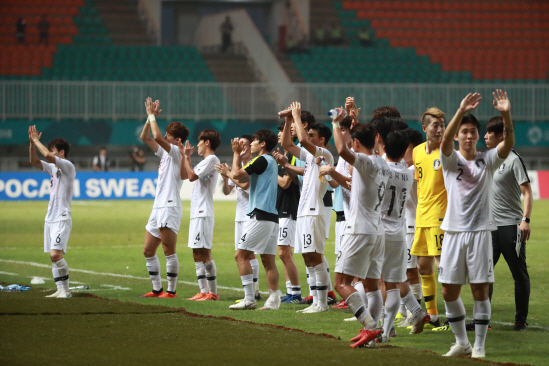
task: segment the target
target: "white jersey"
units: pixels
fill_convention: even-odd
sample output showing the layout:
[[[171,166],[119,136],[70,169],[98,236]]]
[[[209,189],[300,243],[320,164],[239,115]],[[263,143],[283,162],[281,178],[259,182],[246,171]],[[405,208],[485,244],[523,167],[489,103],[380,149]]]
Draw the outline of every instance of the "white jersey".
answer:
[[[56,157],[55,160],[55,164],[42,161],[42,170],[51,176],[50,193],[50,199],[47,214],[45,218],[45,222],[57,222],[72,219],[70,206],[72,202],[74,181],[76,173],[74,165],[70,161]]]
[[[403,167],[401,162],[387,162],[389,170],[387,183],[381,211],[381,216],[384,226],[386,241],[405,241],[406,228],[405,213],[405,208],[406,202],[414,181],[414,173],[407,168]]]
[[[311,154],[305,148],[301,148],[299,159],[306,162],[305,169],[303,176],[303,183],[298,210],[297,217],[325,215],[325,207],[323,202],[323,198],[328,188],[329,184],[327,180],[331,180],[329,176],[325,178],[328,179],[322,184],[319,178],[319,166],[315,163],[315,158],[321,156],[325,157],[327,164],[333,165],[333,156],[326,148],[316,147],[315,155]]]
[[[405,211],[405,216],[407,229],[407,233],[415,233],[416,210],[418,201],[417,190],[417,181],[413,178],[413,184],[410,193],[406,202]],[[415,169],[413,165],[408,168],[413,174]]]
[[[441,158],[448,203],[446,214],[441,226],[442,230],[453,232],[465,232],[489,230],[493,231],[497,229],[491,208],[490,199],[492,188],[493,176],[498,167],[503,163],[505,159],[499,159],[496,148],[485,152],[478,152],[474,160],[468,161],[457,151],[453,151],[448,158],[441,152]]]
[[[343,207],[345,216],[349,215],[350,202],[351,196],[351,191],[341,186],[342,197],[343,201]],[[336,172],[337,172],[345,177],[352,177],[349,173],[349,165],[341,156],[338,160],[338,163],[336,167]],[[352,149],[351,147],[351,151],[355,151]]]
[[[180,191],[183,182],[180,177],[180,170],[181,154],[177,146],[170,144],[171,148],[169,153],[166,151],[159,145],[158,149],[155,155],[159,156],[161,160],[158,170],[158,177],[156,189],[156,195],[153,208],[172,207],[181,207]]]
[[[219,173],[215,169],[215,165],[220,163],[219,159],[214,155],[210,155],[202,160],[201,162],[194,167],[194,172],[199,178],[194,182],[191,201],[191,211],[190,218],[192,219],[198,217],[214,217],[213,198],[213,193],[216,187]]]
[[[228,181],[228,185],[236,188],[237,194],[237,201],[235,218],[235,222],[240,222],[247,221],[251,218],[247,215],[248,209],[249,197],[250,189],[245,190],[237,185],[230,179]]]
[[[368,155],[361,153],[356,153],[352,178],[350,212],[348,218],[346,215],[346,223],[345,234],[359,234],[384,235],[384,228],[381,219],[381,206],[386,188],[388,178],[389,168],[383,158],[377,155]]]

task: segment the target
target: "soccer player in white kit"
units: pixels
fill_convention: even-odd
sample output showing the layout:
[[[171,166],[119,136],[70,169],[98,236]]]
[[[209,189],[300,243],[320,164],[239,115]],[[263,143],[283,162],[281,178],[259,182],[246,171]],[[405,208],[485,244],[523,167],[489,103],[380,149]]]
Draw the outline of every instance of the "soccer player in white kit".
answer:
[[[184,176],[180,176],[179,168],[181,160],[181,156],[176,144],[187,138],[189,134],[189,129],[179,122],[173,122],[168,125],[165,136],[162,135],[155,118],[161,112],[158,101],[153,103],[150,97],[145,102],[148,117],[141,134],[141,139],[161,160],[158,171],[158,180],[156,190],[156,195],[152,211],[146,226],[145,243],[143,251],[148,271],[153,284],[153,291],[139,297],[151,297],[176,298],[176,288],[179,265],[176,249],[177,236],[180,226],[182,215],[182,209],[180,195],[180,191]],[[156,253],[161,242],[166,259],[166,267],[168,283],[168,289],[165,293],[161,283],[160,268],[160,263]],[[150,136],[151,130],[154,138]]]
[[[213,243],[214,218],[213,195],[219,174],[214,167],[220,162],[215,153],[221,141],[219,133],[214,130],[204,130],[198,135],[197,154],[205,158],[193,168],[191,157],[195,148],[187,140],[184,148],[180,144],[180,150],[184,158],[180,168],[182,176],[185,170],[190,182],[194,182],[191,200],[191,209],[189,226],[188,247],[193,249],[193,256],[200,292],[187,300],[201,301],[220,300],[217,289],[216,266],[211,254]]]
[[[327,165],[333,165],[333,158],[331,153],[324,148],[326,141],[330,139],[332,134],[329,128],[322,124],[313,124],[308,126],[310,131],[306,132],[301,121],[301,105],[298,101],[291,104],[293,120],[297,135],[302,147],[298,147],[293,143],[290,132],[292,119],[286,118],[281,143],[284,149],[306,163],[296,223],[295,252],[302,254],[309,273],[311,283],[316,283],[311,288],[313,299],[312,305],[302,311],[308,313],[328,311],[328,289],[330,278],[324,258],[325,241],[326,237],[325,210],[323,199],[329,184],[326,179],[321,180],[319,174],[319,167],[316,162],[316,158],[323,157]]]
[[[491,306],[489,300],[489,284],[494,282],[491,231],[496,229],[490,201],[494,173],[510,153],[515,141],[513,124],[510,113],[510,104],[506,93],[498,89],[493,95],[495,108],[502,114],[505,125],[505,138],[496,148],[485,152],[477,152],[476,147],[479,137],[480,124],[475,117],[467,113],[473,111],[481,100],[480,93],[469,94],[463,99],[459,108],[445,131],[441,146],[441,158],[448,203],[446,215],[440,228],[446,231],[439,269],[439,278],[445,303],[448,321],[456,338],[456,342],[445,356],[456,356],[472,354],[474,358],[485,357],[485,340],[491,313]],[[467,283],[467,279],[471,286],[474,301],[475,343],[472,350],[466,333],[465,318],[466,312],[460,296],[461,286]],[[459,151],[454,151],[454,138],[459,144]]]
[[[345,301],[351,311],[364,327],[351,341],[356,342],[351,347],[359,347],[381,336],[382,330],[376,328],[377,322],[371,314],[371,306],[380,307],[375,311],[381,311],[381,304],[367,304],[368,298],[363,298],[351,284],[355,277],[363,279],[367,288],[378,290],[378,284],[381,274],[384,256],[384,230],[380,212],[389,172],[388,164],[379,156],[374,154],[374,148],[376,132],[371,124],[361,124],[354,127],[351,132],[353,152],[345,144],[340,127],[340,121],[344,118],[341,114],[333,120],[334,139],[339,156],[353,166],[351,196],[349,214],[346,218],[345,234],[342,240],[335,267],[335,289]],[[334,179],[338,180],[341,185],[350,179],[336,174]]]
[[[51,176],[50,197],[44,228],[44,252],[49,253],[52,263],[52,272],[57,288],[56,292],[45,297],[58,298],[68,298],[72,297],[69,287],[69,268],[63,256],[66,252],[69,238],[72,228],[71,205],[73,193],[73,186],[76,174],[74,165],[66,159],[70,146],[66,140],[57,138],[50,141],[47,148],[40,142],[41,133],[37,133],[36,126],[30,126],[28,131],[30,140],[29,153],[31,164],[40,169]],[[37,147],[48,162],[40,160],[36,154]]]
[[[389,167],[389,171],[386,189],[381,208],[381,218],[384,226],[385,236],[385,250],[382,274],[386,289],[385,312],[385,319],[383,324],[384,334],[381,339],[383,343],[388,341],[400,303],[401,295],[406,306],[414,316],[414,333],[422,333],[424,323],[428,322],[430,317],[419,305],[406,282],[407,257],[405,209],[405,205],[413,185],[414,175],[407,167],[403,166],[401,162],[408,148],[409,138],[405,131],[395,131],[388,134],[385,141],[386,161]]]

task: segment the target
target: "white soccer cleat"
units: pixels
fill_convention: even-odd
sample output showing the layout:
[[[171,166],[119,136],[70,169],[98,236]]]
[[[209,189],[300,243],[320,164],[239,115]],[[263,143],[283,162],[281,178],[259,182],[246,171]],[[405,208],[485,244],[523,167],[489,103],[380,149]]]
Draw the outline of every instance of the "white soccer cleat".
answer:
[[[448,353],[444,354],[443,356],[451,357],[454,356],[462,356],[471,355],[472,351],[472,348],[470,344],[464,345],[462,345],[454,344],[451,348]]]
[[[481,347],[474,347],[472,351],[472,358],[484,358],[485,356],[485,348]]]
[[[300,310],[295,311],[297,312],[301,312],[302,313],[310,311],[308,310],[316,306],[316,304],[312,304],[308,307]]]
[[[269,296],[265,303],[263,307],[262,307],[258,310],[278,310],[280,306],[281,302],[281,295],[282,295],[280,290],[275,291],[269,290]]]
[[[57,291],[50,295],[45,296],[45,297],[50,298],[54,298],[58,297],[61,292],[62,291],[58,289]]]
[[[307,310],[302,312],[308,314],[313,313],[317,313],[324,312],[329,310],[329,306],[323,307],[317,304],[306,309],[304,310]]]
[[[249,302],[245,299],[243,299],[243,300],[233,305],[231,305],[230,304],[229,309],[234,310],[249,310],[256,309],[257,307],[257,303],[255,300],[251,302]]]
[[[60,294],[56,297],[59,298],[70,298],[72,297],[72,293],[69,291],[61,290]]]
[[[347,322],[352,321],[357,321],[359,320],[355,317],[349,317],[351,318],[346,318],[343,320]]]

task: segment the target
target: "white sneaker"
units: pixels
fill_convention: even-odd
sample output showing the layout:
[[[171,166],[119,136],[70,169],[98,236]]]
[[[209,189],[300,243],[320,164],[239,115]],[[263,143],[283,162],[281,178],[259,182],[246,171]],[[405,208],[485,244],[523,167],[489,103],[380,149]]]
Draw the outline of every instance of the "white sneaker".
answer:
[[[316,307],[316,304],[312,304],[308,307],[300,310],[295,311],[298,312],[302,312],[300,313],[308,312],[310,311],[308,310],[314,307]]]
[[[454,344],[451,348],[448,353],[447,353],[442,356],[457,356],[470,355],[472,352],[472,348],[470,344],[464,345],[462,345]]]
[[[61,291],[57,297],[58,298],[70,298],[72,297],[72,293],[69,291],[61,290]]]
[[[243,299],[243,300],[236,304],[228,306],[232,310],[245,310],[256,309],[257,305],[257,303],[255,300],[251,302],[249,302],[245,299]]]
[[[61,292],[62,291],[58,289],[57,291],[50,295],[44,296],[50,298],[54,298],[58,297]]]
[[[357,321],[359,320],[355,317],[352,317],[344,319],[344,321]]]
[[[280,290],[275,291],[269,290],[269,296],[265,303],[263,307],[262,307],[258,310],[278,310],[280,306],[281,302],[281,295],[282,295]]]
[[[475,358],[484,358],[485,356],[485,349],[482,347],[475,347],[474,349],[473,347],[472,356],[470,357]]]

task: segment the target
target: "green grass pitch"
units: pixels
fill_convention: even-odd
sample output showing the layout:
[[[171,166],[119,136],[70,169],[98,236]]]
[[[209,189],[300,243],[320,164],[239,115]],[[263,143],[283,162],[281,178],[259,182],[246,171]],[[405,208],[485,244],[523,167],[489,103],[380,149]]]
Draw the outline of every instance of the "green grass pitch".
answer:
[[[105,298],[120,300],[122,304],[91,298],[82,294],[70,300],[44,299],[45,292],[37,288],[27,293],[2,293],[0,300],[0,363],[5,364],[51,364],[58,353],[52,337],[61,335],[60,329],[69,328],[67,343],[76,358],[68,358],[66,362],[72,364],[84,357],[90,364],[110,360],[117,364],[135,364],[141,360],[176,361],[200,362],[195,356],[184,358],[185,352],[196,352],[200,331],[205,331],[213,342],[218,359],[209,361],[214,364],[245,362],[241,354],[247,351],[237,344],[250,340],[250,355],[267,364],[278,364],[288,356],[295,363],[303,363],[314,351],[322,354],[315,363],[349,363],[343,359],[373,361],[382,365],[401,364],[457,364],[475,362],[471,360],[447,360],[423,351],[431,351],[438,354],[447,352],[454,340],[451,332],[432,332],[428,330],[418,335],[409,335],[405,329],[397,328],[398,336],[390,341],[393,347],[380,347],[376,350],[350,350],[348,340],[361,328],[357,322],[343,322],[352,315],[346,311],[333,309],[326,313],[306,315],[294,312],[304,306],[282,304],[280,311],[229,311],[228,306],[243,296],[239,275],[234,259],[234,218],[235,202],[215,202],[216,216],[213,254],[218,270],[221,302],[195,302],[183,300],[198,292],[191,251],[187,246],[189,202],[183,202],[184,212],[178,243],[178,255],[180,263],[178,299],[138,299],[139,295],[151,290],[142,250],[146,223],[152,207],[152,201],[73,201],[73,227],[66,258],[71,270],[70,282],[90,285],[89,293]],[[512,332],[514,317],[513,281],[503,257],[495,268],[496,281],[492,309],[493,330],[488,332],[486,347],[487,359],[496,362],[540,365],[549,364],[549,313],[546,309],[548,269],[545,254],[549,239],[549,230],[544,219],[549,213],[549,201],[535,201],[532,219],[532,238],[527,244],[527,257],[532,285],[528,332]],[[31,276],[42,276],[47,282],[43,287],[54,288],[48,255],[43,252],[43,224],[48,202],[0,202],[0,283],[30,284]],[[326,333],[342,340],[284,331],[280,329],[225,321],[218,319],[188,317],[180,311],[182,307],[188,312],[293,328],[312,333]],[[326,254],[332,269],[335,261],[332,218],[332,230],[326,246]],[[462,294],[468,318],[472,317],[473,302],[469,289],[464,286]],[[303,262],[300,257],[296,257],[304,294],[308,293]],[[260,269],[260,281],[262,292],[267,291],[264,269]],[[280,287],[284,293],[282,264],[279,260]],[[161,272],[165,279],[165,262],[160,249]],[[32,359],[25,359],[22,355],[35,347]],[[438,301],[439,312],[444,315],[444,305],[440,295]],[[180,347],[178,352],[169,349],[174,342]],[[470,341],[474,342],[474,333],[469,333]],[[64,316],[77,314],[89,317]]]

